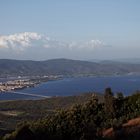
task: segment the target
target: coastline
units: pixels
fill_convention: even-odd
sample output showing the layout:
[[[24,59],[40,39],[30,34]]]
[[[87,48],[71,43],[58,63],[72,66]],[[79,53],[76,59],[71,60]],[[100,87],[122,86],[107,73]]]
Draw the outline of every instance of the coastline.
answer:
[[[43,76],[43,77],[41,76],[37,77],[39,76],[35,77],[28,77],[27,79],[21,78],[18,79],[18,78],[11,80],[9,77],[9,81],[7,77],[7,79],[4,79],[3,83],[1,80],[0,85],[0,93],[2,92],[13,91],[22,89],[27,88],[34,87],[44,82],[52,81],[60,79],[60,77],[58,76],[54,76],[50,75],[52,76]]]

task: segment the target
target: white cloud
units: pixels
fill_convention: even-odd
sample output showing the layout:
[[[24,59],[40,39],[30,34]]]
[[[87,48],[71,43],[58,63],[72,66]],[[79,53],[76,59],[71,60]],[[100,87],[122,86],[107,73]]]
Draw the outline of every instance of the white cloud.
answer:
[[[104,45],[105,44],[101,42],[103,41],[97,40],[91,40],[87,42],[74,42],[68,43],[55,40],[51,39],[50,38],[40,34],[33,32],[25,32],[23,33],[19,33],[11,35],[4,36],[0,36],[0,48],[11,49],[17,51],[21,50],[22,51],[27,48],[32,47],[36,44],[40,44],[41,47],[48,48],[57,48],[62,49],[66,48],[71,50],[74,49],[89,49],[91,50],[97,47],[100,47]]]
[[[89,51],[93,51],[95,48],[104,47],[105,45],[102,41],[98,40],[89,40],[91,41],[83,42],[73,42],[69,44],[69,48],[72,50],[73,49],[83,50],[86,51],[84,50]]]
[[[43,37],[42,36],[36,33],[32,32],[23,32],[25,33],[21,33],[5,36],[0,36],[0,48],[5,49],[3,48],[10,49],[17,51],[22,51],[26,48],[30,47],[32,45],[32,41],[35,40],[39,40]]]
[[[92,40],[88,42],[87,41],[87,46],[90,46],[92,48],[104,46],[104,43],[102,41],[98,40]]]
[[[102,41],[98,40],[92,40],[84,42],[65,42],[52,39],[45,35],[39,34],[35,32],[26,32],[22,33],[18,33],[10,35],[0,36],[0,56],[1,58],[5,57],[6,58],[7,56],[11,58],[11,57],[18,58],[22,56],[24,60],[25,59],[43,59],[59,57],[67,57],[71,58],[79,56],[83,56],[91,54],[92,56],[92,52],[96,51],[96,48],[101,48],[105,46],[106,46]]]

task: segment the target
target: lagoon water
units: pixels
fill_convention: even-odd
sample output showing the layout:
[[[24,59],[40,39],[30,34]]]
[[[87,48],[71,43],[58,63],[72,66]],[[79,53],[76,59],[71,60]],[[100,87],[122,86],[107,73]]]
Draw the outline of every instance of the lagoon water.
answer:
[[[115,93],[119,92],[123,92],[125,96],[126,95],[130,95],[136,91],[136,90],[140,90],[140,76],[107,76],[103,77],[87,77],[71,78],[67,78],[55,81],[50,81],[39,85],[34,88],[30,88],[19,90],[17,91],[19,92],[36,94],[48,96],[62,96],[77,95],[82,93],[91,92],[96,92],[103,93],[105,88],[107,87],[111,87],[113,92]],[[24,95],[20,95],[12,93],[0,93],[0,100],[7,100],[26,99],[39,99],[39,97],[36,97]]]

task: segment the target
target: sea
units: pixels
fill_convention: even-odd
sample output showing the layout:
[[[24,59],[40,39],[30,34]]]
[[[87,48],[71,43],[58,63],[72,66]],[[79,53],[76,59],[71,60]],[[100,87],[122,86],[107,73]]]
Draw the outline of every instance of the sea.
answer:
[[[110,87],[112,90],[114,94],[121,92],[126,96],[131,95],[137,91],[139,91],[140,89],[140,75],[128,75],[124,76],[105,76],[85,77],[77,77],[60,79],[55,81],[50,81],[43,83],[40,84],[35,87],[25,88],[27,89],[16,90],[17,93],[8,93],[6,92],[2,93],[1,91],[0,96],[0,100],[20,100],[41,99],[45,97],[39,97],[28,95],[22,95],[25,93],[27,94],[31,94],[47,96],[51,97],[54,96],[67,96],[78,95],[86,93],[91,93],[95,92],[103,94],[105,89],[105,88]],[[23,93],[23,94],[17,94],[19,93]]]

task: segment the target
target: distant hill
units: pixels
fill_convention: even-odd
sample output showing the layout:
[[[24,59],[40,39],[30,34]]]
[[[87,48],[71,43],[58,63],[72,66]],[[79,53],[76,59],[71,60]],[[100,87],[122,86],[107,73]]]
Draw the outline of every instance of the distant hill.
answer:
[[[76,76],[83,75],[104,75],[123,74],[130,74],[128,73],[135,74],[140,74],[140,64],[132,64],[117,62],[108,62],[104,61],[100,62],[92,62],[76,60],[64,59],[55,59],[43,61],[39,61],[23,60],[16,60],[0,59],[0,75],[1,77],[6,76],[19,76],[42,75],[51,75],[49,74],[56,75]]]
[[[115,61],[126,63],[136,64],[140,64],[140,58],[126,58],[124,59],[118,59]]]
[[[87,61],[91,62],[104,63],[122,63],[135,64],[140,64],[140,58],[120,58],[116,59],[107,59],[103,60],[97,59],[91,59]]]

